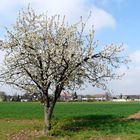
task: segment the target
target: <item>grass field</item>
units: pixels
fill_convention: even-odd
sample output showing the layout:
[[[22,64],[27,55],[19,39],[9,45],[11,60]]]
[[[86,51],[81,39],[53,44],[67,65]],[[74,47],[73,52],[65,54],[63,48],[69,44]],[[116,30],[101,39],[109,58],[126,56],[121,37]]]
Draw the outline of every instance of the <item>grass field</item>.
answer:
[[[140,120],[129,120],[125,119],[130,115],[140,111],[140,103],[138,102],[119,103],[105,102],[96,102],[94,103],[57,103],[56,107],[54,111],[53,122],[53,128],[51,132],[54,136],[47,138],[47,140],[89,140],[87,139],[94,140],[140,140]],[[42,131],[43,127],[43,106],[38,103],[0,103],[0,140],[44,140],[46,139],[43,135]]]

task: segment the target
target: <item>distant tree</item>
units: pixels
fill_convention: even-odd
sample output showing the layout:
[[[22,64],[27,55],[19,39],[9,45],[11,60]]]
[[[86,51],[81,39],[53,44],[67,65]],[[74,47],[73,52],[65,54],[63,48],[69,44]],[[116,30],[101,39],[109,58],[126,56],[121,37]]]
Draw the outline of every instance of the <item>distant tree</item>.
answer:
[[[16,92],[13,96],[12,94],[11,101],[15,102],[19,101],[19,96]]]
[[[73,100],[77,99],[78,97],[76,92],[74,92],[73,95]]]
[[[126,99],[130,99],[130,96],[127,96]]]
[[[7,37],[0,48],[6,52],[5,59],[5,65],[1,71],[0,77],[1,81],[11,85],[13,85],[29,93],[29,94],[38,93],[40,98],[44,105],[45,121],[45,134],[48,135],[51,128],[51,122],[53,110],[58,98],[63,90],[75,90],[81,87],[85,83],[90,83],[94,86],[100,88],[107,89],[106,84],[108,80],[120,78],[120,75],[116,74],[116,69],[120,67],[121,64],[126,64],[127,60],[122,55],[123,49],[123,45],[119,45],[111,44],[102,49],[98,47],[98,42],[94,41],[94,29],[90,28],[89,32],[84,32],[86,25],[81,19],[78,23],[70,25],[65,22],[65,19],[61,19],[59,15],[57,16],[48,17],[47,15],[43,14],[38,15],[35,11],[28,7],[28,10],[20,13],[14,26],[12,31],[7,30]]]

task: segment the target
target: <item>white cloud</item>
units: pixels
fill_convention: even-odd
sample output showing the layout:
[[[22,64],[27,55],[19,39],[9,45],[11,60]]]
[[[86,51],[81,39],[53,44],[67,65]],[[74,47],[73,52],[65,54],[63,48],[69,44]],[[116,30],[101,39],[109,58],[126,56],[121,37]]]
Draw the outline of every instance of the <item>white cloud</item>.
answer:
[[[101,9],[94,7],[93,10],[93,22],[95,26],[96,29],[99,29],[103,27],[110,27],[114,28],[116,23],[115,22],[115,18],[114,20],[113,16]]]
[[[67,19],[70,23],[73,22],[77,22],[78,19],[79,21],[80,16],[83,16],[83,18],[87,18],[91,10],[93,13],[93,15],[90,20],[90,24],[93,24],[95,27],[95,29],[101,29],[105,27],[109,27],[114,28],[115,26],[115,20],[113,16],[109,13],[102,9],[95,7],[94,3],[92,3],[89,5],[87,0],[26,0],[22,1],[16,0],[8,1],[10,0],[5,0],[0,2],[1,7],[0,12],[3,17],[7,17],[7,18],[2,20],[6,20],[8,18],[13,19],[16,18],[17,15],[17,11],[21,9],[21,7],[23,8],[27,7],[29,3],[30,3],[33,8],[40,12],[44,11],[48,11],[49,15],[59,14],[62,15],[66,15]],[[0,18],[2,18],[1,16]]]

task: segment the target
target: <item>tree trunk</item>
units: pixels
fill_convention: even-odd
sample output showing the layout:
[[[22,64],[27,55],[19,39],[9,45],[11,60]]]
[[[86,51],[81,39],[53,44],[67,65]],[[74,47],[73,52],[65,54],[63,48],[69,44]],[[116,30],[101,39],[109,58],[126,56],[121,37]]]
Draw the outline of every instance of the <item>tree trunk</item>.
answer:
[[[51,102],[47,96],[47,100],[45,100],[44,105],[44,111],[45,123],[45,127],[44,132],[46,136],[49,136],[50,135],[49,132],[51,129],[51,121],[54,107],[58,98],[59,98],[61,92],[63,88],[63,86],[57,85],[56,89],[54,93],[54,98]],[[44,94],[47,95],[49,94]]]
[[[50,106],[47,106],[47,104],[44,104],[44,113],[45,125],[44,132],[47,137],[49,134],[50,129],[51,131],[51,120],[53,111],[54,105]]]

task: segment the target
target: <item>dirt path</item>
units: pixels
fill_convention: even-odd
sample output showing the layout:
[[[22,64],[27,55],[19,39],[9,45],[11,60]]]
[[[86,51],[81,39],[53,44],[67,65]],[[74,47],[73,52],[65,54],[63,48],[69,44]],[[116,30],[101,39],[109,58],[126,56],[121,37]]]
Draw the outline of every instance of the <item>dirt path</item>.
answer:
[[[130,120],[140,120],[140,111],[136,113],[129,116],[128,117],[127,119]]]

